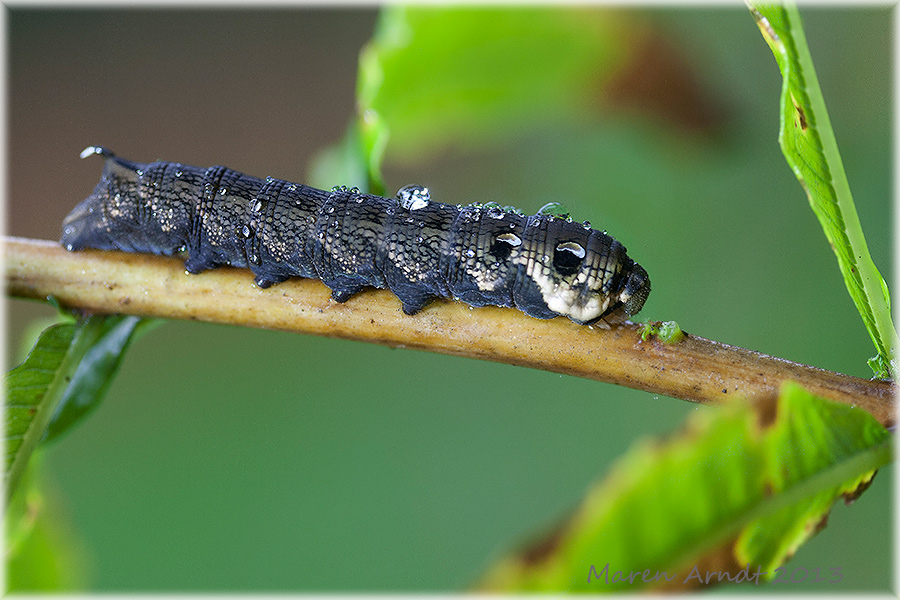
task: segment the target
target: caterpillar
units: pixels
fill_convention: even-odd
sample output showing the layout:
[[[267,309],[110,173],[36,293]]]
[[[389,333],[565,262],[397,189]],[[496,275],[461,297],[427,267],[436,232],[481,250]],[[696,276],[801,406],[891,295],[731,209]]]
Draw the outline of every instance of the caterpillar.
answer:
[[[533,317],[544,319],[564,315],[580,325],[638,313],[651,290],[646,270],[627,256],[625,247],[604,232],[560,216],[539,213],[531,216],[492,204],[453,205],[433,201],[423,186],[405,186],[391,199],[340,186],[327,191],[270,177],[261,179],[220,166],[202,168],[169,162],[137,163],[118,157],[106,148],[91,145],[82,154],[82,158],[95,154],[106,158],[102,178],[91,194],[63,220],[61,243],[67,250],[109,249],[165,255],[186,254],[185,270],[194,274],[223,265],[250,269],[261,289],[294,277],[317,278],[332,290],[332,299],[342,303],[366,287],[388,288],[400,299],[404,313],[415,314],[435,297],[454,298],[476,307],[488,305],[515,307]]]

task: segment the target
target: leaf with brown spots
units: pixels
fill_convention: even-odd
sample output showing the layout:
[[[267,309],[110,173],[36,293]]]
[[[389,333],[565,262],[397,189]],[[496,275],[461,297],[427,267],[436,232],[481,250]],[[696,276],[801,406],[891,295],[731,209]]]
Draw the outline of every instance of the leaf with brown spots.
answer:
[[[750,10],[775,57],[783,77],[779,140],[784,156],[800,182],[835,254],[846,285],[879,354],[868,362],[878,378],[890,378],[895,371],[897,335],[891,318],[889,293],[886,284],[871,258],[855,206],[825,103],[808,47],[796,4],[759,4],[748,1]]]
[[[663,441],[643,441],[621,458],[603,482],[589,491],[580,508],[559,527],[531,547],[504,559],[487,574],[480,587],[489,591],[607,591],[688,590],[728,581],[744,581],[758,571],[761,582],[823,526],[836,499],[857,493],[871,481],[876,469],[891,461],[891,440],[888,431],[864,411],[818,398],[792,382],[784,386],[776,402],[740,403],[719,410],[697,412],[681,433]]]

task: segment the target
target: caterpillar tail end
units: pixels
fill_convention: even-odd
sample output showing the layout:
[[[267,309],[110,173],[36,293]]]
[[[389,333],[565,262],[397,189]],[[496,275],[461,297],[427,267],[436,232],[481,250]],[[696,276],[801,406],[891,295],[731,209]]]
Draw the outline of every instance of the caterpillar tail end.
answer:
[[[81,159],[97,154],[106,159],[102,178],[90,195],[80,203],[67,215],[62,224],[61,245],[71,252],[87,248],[108,249],[119,249],[122,245],[116,243],[115,236],[110,234],[111,224],[107,222],[105,214],[105,205],[110,196],[115,193],[116,180],[110,175],[115,169],[120,177],[137,181],[137,176],[134,172],[135,165],[116,158],[113,152],[102,146],[93,145],[86,148],[81,153]]]
[[[107,158],[114,157],[115,155],[112,151],[104,147],[96,145],[86,147],[80,154],[80,158],[84,159],[95,154],[103,156]]]

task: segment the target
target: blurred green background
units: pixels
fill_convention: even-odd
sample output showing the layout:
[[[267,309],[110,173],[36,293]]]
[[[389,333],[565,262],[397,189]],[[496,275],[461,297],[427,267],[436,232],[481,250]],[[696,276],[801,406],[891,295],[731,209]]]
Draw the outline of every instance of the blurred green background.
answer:
[[[455,591],[465,589],[498,557],[557,522],[635,439],[676,429],[694,405],[627,389],[515,367],[330,339],[188,322],[169,322],[133,347],[105,402],[84,423],[42,452],[40,476],[44,507],[28,551],[53,555],[55,575],[13,564],[13,579],[27,589],[61,588],[94,591]],[[652,276],[654,290],[640,317],[677,320],[687,332],[865,378],[873,348],[846,290],[824,235],[777,146],[780,79],[774,59],[745,8],[611,9],[582,7],[578,17],[597,25],[619,57],[610,78],[585,79],[579,111],[528,115],[503,135],[448,144],[426,129],[415,154],[390,146],[384,171],[389,190],[414,182],[429,186],[433,198],[452,203],[492,200],[531,212],[552,199],[619,238]],[[63,216],[94,187],[101,164],[76,158],[85,145],[102,144],[133,160],[175,160],[204,166],[221,163],[251,174],[304,181],[316,153],[340,140],[354,111],[357,55],[372,33],[378,14],[372,9],[213,10],[76,10],[12,8],[7,11],[9,76],[8,231],[13,235],[57,240]],[[891,55],[893,11],[888,7],[804,9],[806,32],[873,258],[891,285]],[[891,588],[892,469],[884,469],[853,507],[836,506],[827,528],[799,551],[790,567],[842,567],[840,585],[794,584],[789,589],[742,586],[739,592],[885,590]],[[49,307],[17,300],[7,303],[7,366],[20,361],[22,333],[31,319],[53,315]],[[481,39],[485,52],[518,53]]]

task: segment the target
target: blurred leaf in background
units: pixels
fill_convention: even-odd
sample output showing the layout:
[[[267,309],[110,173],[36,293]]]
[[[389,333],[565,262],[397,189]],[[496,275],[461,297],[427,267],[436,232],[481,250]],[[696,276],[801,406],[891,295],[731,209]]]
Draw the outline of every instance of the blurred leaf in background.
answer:
[[[42,454],[39,450],[32,458],[21,489],[6,506],[5,527],[6,591],[14,593],[55,592],[68,592],[85,589],[90,578],[90,560],[76,533],[72,529],[70,518],[60,503],[58,490],[44,478],[41,466]]]
[[[630,14],[614,9],[407,7],[397,5],[385,8],[373,39],[361,52],[358,86],[359,130],[370,173],[378,180],[384,151],[401,161],[437,155],[449,146],[470,150],[508,141],[533,128],[535,121],[551,127],[588,120],[600,106],[630,113],[659,113],[667,119],[693,127],[706,127],[714,108],[697,90],[689,69],[663,40]],[[657,84],[670,77],[679,83],[664,90]]]

